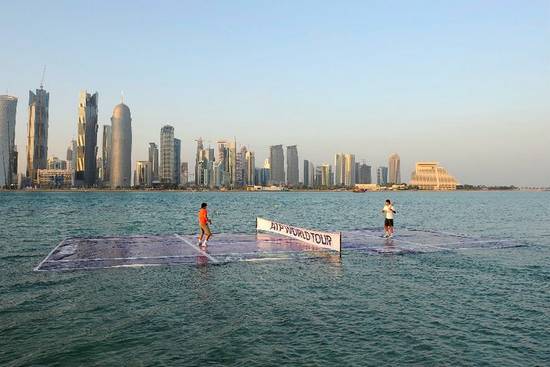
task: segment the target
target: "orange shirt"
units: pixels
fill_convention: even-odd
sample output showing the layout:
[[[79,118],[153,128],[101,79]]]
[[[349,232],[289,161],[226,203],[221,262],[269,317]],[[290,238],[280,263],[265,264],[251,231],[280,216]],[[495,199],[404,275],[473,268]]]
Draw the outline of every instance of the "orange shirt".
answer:
[[[207,224],[208,220],[208,214],[207,209],[203,208],[199,210],[199,214],[198,215],[199,219],[199,223],[202,224]]]

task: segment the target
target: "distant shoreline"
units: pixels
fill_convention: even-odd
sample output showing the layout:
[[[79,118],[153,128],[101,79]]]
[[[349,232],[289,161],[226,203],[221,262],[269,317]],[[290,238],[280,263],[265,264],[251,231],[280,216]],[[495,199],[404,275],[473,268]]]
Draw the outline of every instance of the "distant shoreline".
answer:
[[[339,193],[343,192],[359,194],[382,193],[409,192],[423,192],[436,193],[440,192],[451,193],[474,192],[550,192],[550,189],[479,189],[457,190],[385,190],[358,192],[351,190],[319,190],[313,189],[303,190],[299,189],[279,190],[261,190],[256,191],[244,190],[202,190],[184,189],[180,190],[174,189],[122,189],[118,190],[108,189],[89,188],[87,189],[28,189],[6,190],[0,190],[0,193],[34,193],[38,192],[65,193],[82,193],[86,192],[111,193],[128,193],[132,192],[141,193],[207,193],[215,192],[224,193],[307,193]]]

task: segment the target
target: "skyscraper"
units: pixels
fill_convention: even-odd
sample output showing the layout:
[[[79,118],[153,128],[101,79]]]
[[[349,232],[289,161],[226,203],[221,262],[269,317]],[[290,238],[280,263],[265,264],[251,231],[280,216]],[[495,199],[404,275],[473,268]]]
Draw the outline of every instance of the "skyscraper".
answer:
[[[399,154],[395,153],[391,155],[390,156],[388,161],[389,173],[389,183],[396,184],[400,184],[401,182],[400,167],[400,159]]]
[[[308,160],[304,160],[303,177],[303,185],[306,187],[313,187],[314,185],[315,173],[315,168],[313,164]]]
[[[112,135],[111,158],[110,180],[111,188],[128,188],[132,185],[131,176],[131,165],[132,137],[131,120],[131,116],[130,109],[125,104],[121,103],[114,107],[112,118],[111,116]]]
[[[343,155],[344,165],[344,170],[343,185],[349,187],[355,185],[356,177],[355,167],[356,169],[355,160],[355,155],[351,154],[345,154]]]
[[[272,185],[283,185],[285,182],[284,157],[284,154],[282,145],[275,145],[270,147],[270,181]]]
[[[320,166],[320,186],[329,188],[328,187],[332,186],[332,173],[331,166],[328,164],[324,164]]]
[[[176,138],[174,138],[174,182],[176,185],[180,185],[181,179],[181,166],[180,168],[181,162],[181,140]]]
[[[73,157],[74,155],[73,150],[71,145],[67,147],[66,155],[67,167],[68,170],[72,170],[73,168]]]
[[[17,174],[16,167],[14,167],[16,154],[15,145],[15,134],[16,116],[17,98],[12,96],[2,95],[0,97],[0,188],[14,184],[15,184],[15,177]]]
[[[71,142],[67,150],[67,154],[68,170],[71,170],[74,176],[75,171],[77,163],[77,152],[78,148],[77,141],[75,140],[71,140]]]
[[[92,95],[83,90],[80,94],[79,105],[78,133],[76,159],[75,185],[92,186],[96,184],[96,174],[97,136],[98,126],[97,122],[98,116],[98,93]]]
[[[297,186],[299,182],[299,161],[297,148],[296,144],[291,146],[287,146],[287,184],[290,186]]]
[[[174,128],[169,125],[165,125],[161,130],[160,141],[160,151],[159,174],[159,178],[161,183],[168,184],[174,184],[174,162],[175,158],[174,145]]]
[[[180,176],[180,185],[184,186],[188,184],[189,178],[189,173],[188,162],[183,162],[181,163]]]
[[[49,93],[45,91],[42,86],[36,90],[36,94],[29,90],[29,114],[28,125],[27,148],[27,176],[36,184],[37,172],[38,169],[45,169],[47,165],[48,142],[49,98]]]
[[[349,154],[340,153],[335,155],[335,161],[334,184],[337,186],[347,186],[349,187],[354,185],[356,177],[355,176],[355,155]]]
[[[229,159],[228,163],[229,183],[230,187],[236,187],[237,185],[237,145],[236,140],[230,143],[229,144],[228,154]]]
[[[229,142],[223,141],[217,141],[218,154],[217,157],[217,176],[216,178],[219,183],[220,184],[216,186],[228,186],[230,183],[229,168],[230,164],[229,153]]]
[[[345,167],[344,158],[344,154],[342,153],[337,153],[335,156],[335,170],[334,174],[335,176],[335,180],[334,185],[339,186],[340,186],[344,185]]]
[[[201,185],[199,177],[201,176],[201,169],[200,162],[203,160],[202,157],[204,147],[202,138],[200,136],[200,138],[196,140],[197,144],[196,148],[195,165],[195,183],[198,187],[199,186]]]
[[[377,170],[377,184],[380,185],[386,185],[388,182],[388,167],[380,166]]]
[[[357,174],[357,183],[362,184],[371,184],[372,182],[371,170],[371,166],[368,165],[364,163],[360,163],[362,164],[359,164],[359,168]]]
[[[256,177],[255,171],[256,173],[255,164],[255,156],[254,152],[250,151],[247,151],[245,157],[246,182],[244,183],[248,186],[252,186],[256,184]]]
[[[112,127],[109,125],[103,125],[102,150],[102,177],[103,185],[110,187],[111,157],[112,143]]]
[[[136,166],[134,180],[134,186],[139,187],[150,187],[152,184],[152,163],[149,161],[137,161]]]
[[[246,158],[248,150],[246,146],[242,146],[237,154],[236,165],[236,183],[238,187],[241,187],[247,185],[248,180],[247,176],[248,172],[246,164]]]
[[[148,152],[149,162],[151,162],[152,177],[152,181],[158,181],[159,179],[159,153],[157,144],[153,142],[150,142]]]

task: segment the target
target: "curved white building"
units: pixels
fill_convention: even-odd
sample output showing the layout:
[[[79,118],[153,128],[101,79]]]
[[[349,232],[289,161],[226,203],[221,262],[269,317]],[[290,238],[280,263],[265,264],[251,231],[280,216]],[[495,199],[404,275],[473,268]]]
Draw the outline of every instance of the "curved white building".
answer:
[[[15,134],[16,114],[17,98],[9,95],[0,95],[0,188],[7,186],[13,183],[15,158]]]
[[[409,185],[417,187],[422,190],[455,190],[458,183],[456,179],[447,172],[443,167],[439,166],[439,162],[416,162],[415,172],[411,173],[411,180]]]
[[[131,119],[130,108],[122,103],[115,106],[111,120],[111,132],[112,136],[111,149],[111,157],[110,180],[111,188],[129,188],[131,185],[131,156],[132,142]]]

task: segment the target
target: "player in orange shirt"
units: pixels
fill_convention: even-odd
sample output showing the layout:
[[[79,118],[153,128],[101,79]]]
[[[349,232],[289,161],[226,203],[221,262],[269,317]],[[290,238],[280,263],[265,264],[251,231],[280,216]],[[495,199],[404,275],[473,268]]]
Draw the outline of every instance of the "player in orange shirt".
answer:
[[[205,247],[208,243],[208,241],[212,235],[209,225],[213,222],[208,218],[207,203],[202,203],[198,215],[200,229],[199,242],[199,247],[202,243]],[[206,234],[206,238],[203,244],[203,239]]]

